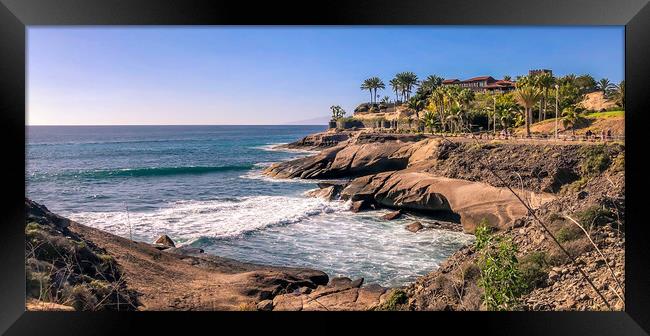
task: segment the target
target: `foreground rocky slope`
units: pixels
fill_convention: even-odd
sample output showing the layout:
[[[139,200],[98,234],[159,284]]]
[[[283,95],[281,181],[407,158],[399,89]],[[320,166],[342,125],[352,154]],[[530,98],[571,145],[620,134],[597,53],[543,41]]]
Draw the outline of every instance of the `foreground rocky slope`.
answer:
[[[26,307],[30,310],[267,310],[366,310],[380,304],[380,296],[387,290],[378,286],[362,286],[364,279],[330,278],[324,272],[308,269],[256,265],[204,254],[200,249],[183,247],[160,250],[163,246],[133,241],[74,222],[53,213],[43,206],[25,199],[27,245],[26,256],[28,299]],[[298,307],[296,301],[306,303]]]

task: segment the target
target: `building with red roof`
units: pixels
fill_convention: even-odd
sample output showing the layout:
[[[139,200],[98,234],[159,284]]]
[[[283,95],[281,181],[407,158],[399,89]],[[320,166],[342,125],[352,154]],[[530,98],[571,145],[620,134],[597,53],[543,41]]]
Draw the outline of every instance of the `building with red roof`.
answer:
[[[464,80],[454,79],[447,79],[443,80],[442,85],[457,85],[464,88],[468,88],[476,92],[507,92],[515,89],[515,82],[501,79],[502,80],[498,80],[490,76],[479,76]]]

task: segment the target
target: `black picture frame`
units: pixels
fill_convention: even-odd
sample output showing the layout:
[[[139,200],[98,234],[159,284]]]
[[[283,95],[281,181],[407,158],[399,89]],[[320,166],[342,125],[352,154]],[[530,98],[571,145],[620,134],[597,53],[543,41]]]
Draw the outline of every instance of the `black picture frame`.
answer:
[[[641,335],[650,330],[650,264],[650,244],[646,243],[648,229],[643,217],[647,179],[643,162],[646,155],[644,125],[648,125],[650,95],[643,91],[645,82],[650,78],[650,7],[647,0],[586,0],[512,1],[502,0],[480,1],[440,1],[406,0],[395,1],[259,2],[230,1],[118,0],[0,0],[0,75],[0,122],[4,164],[3,184],[5,197],[1,203],[0,250],[0,332],[15,335],[44,333],[51,334],[114,334],[142,326],[151,334],[187,331],[191,327],[206,327],[213,332],[247,332],[254,329],[299,332],[350,331],[340,320],[365,330],[374,329],[385,331],[393,328],[403,332],[412,327],[422,327],[433,332],[468,332],[507,335]],[[196,25],[396,25],[625,25],[626,135],[626,304],[626,312],[516,312],[506,313],[484,312],[338,313],[257,313],[237,312],[189,313],[25,312],[24,241],[24,213],[22,195],[24,195],[26,87],[26,29],[30,26],[59,25]],[[295,327],[296,320],[306,324],[309,329]]]

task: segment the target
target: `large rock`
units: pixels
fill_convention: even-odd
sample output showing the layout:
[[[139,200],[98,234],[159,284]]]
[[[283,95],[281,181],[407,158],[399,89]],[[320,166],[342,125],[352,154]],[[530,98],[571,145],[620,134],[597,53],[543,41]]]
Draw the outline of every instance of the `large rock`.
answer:
[[[383,173],[371,176],[365,176],[354,180],[341,193],[342,197],[354,200],[370,200],[387,207],[413,210],[425,212],[445,212],[459,216],[465,232],[472,233],[477,225],[485,218],[492,226],[502,229],[513,223],[515,219],[527,215],[527,209],[507,188],[498,188],[482,183],[434,176],[430,174],[413,171],[401,171],[392,173]],[[525,191],[519,196],[530,201],[534,208],[554,198],[551,194],[536,194]]]
[[[426,158],[428,153],[436,147],[428,142],[413,142],[423,139],[418,135],[389,135],[361,134],[355,139],[324,150],[316,155],[275,164],[265,169],[264,173],[270,176],[280,178],[305,178],[309,179],[324,178],[354,177],[388,171],[400,170],[407,167],[412,153],[417,152],[417,158]],[[417,151],[424,145],[430,146],[425,149]]]

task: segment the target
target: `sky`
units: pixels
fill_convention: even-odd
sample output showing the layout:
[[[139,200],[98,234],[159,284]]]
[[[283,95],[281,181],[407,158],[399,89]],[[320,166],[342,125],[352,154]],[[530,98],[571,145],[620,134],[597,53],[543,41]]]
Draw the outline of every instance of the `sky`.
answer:
[[[369,100],[369,93],[360,89],[361,82],[372,75],[382,78],[388,88],[379,94],[394,98],[387,82],[398,72],[413,71],[421,78],[433,74],[446,78],[467,78],[484,75],[496,77],[524,75],[531,69],[552,68],[554,75],[585,73],[617,83],[624,79],[624,26],[577,27],[421,26],[413,27],[383,26],[361,27],[207,27],[28,27],[28,60],[27,125],[156,125],[281,124],[315,119],[327,120],[330,105],[341,105],[350,116],[358,104]]]

